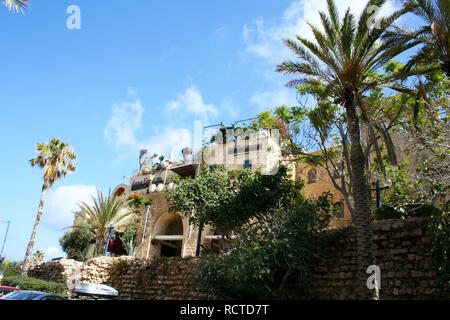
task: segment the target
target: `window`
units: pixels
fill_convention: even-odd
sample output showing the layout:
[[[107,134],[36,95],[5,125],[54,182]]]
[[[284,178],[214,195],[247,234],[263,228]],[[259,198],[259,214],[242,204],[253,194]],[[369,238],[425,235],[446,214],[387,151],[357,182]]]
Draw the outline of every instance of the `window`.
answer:
[[[336,218],[344,218],[344,204],[341,202],[336,202],[333,207],[334,207],[335,217]]]
[[[308,184],[314,183],[317,182],[317,173],[316,169],[311,169],[308,173]]]
[[[248,169],[252,169],[252,164],[251,160],[245,160],[243,164],[243,169],[250,168]]]

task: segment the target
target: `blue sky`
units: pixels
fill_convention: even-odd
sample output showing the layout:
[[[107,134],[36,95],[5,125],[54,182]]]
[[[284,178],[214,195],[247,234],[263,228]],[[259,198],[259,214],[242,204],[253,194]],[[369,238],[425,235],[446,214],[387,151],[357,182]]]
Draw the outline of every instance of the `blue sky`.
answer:
[[[181,148],[192,144],[194,121],[199,120],[208,125],[253,117],[258,113],[283,104],[295,105],[296,91],[282,87],[289,79],[274,72],[274,65],[290,57],[283,45],[282,38],[310,34],[303,19],[317,23],[317,9],[325,10],[325,0],[309,1],[277,0],[213,1],[83,0],[33,1],[32,7],[23,15],[17,15],[0,6],[0,53],[2,67],[0,72],[1,150],[0,221],[11,221],[4,254],[13,262],[23,259],[36,216],[42,183],[42,171],[29,166],[28,160],[34,157],[35,144],[57,137],[71,145],[78,157],[76,173],[56,183],[46,196],[43,217],[37,231],[35,250],[45,251],[47,259],[64,255],[57,240],[66,232],[62,228],[71,224],[76,202],[88,200],[97,187],[106,192],[129,178],[133,170],[137,168],[140,148],[168,156],[171,151],[179,159]],[[81,30],[67,29],[66,22],[70,15],[65,10],[71,5],[78,5],[81,11]],[[362,1],[337,0],[341,12],[350,5],[356,14],[364,7]],[[4,240],[5,225],[0,225],[0,241]],[[392,4],[387,4],[386,12],[392,11]]]

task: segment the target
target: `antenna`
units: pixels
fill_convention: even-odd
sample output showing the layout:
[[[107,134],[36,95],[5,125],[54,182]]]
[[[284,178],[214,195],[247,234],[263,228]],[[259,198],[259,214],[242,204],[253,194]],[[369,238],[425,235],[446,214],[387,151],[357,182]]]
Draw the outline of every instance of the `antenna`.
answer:
[[[251,118],[240,120],[233,122],[233,126],[237,124],[238,123],[250,120],[254,120],[258,119],[258,117],[254,117],[252,118]]]

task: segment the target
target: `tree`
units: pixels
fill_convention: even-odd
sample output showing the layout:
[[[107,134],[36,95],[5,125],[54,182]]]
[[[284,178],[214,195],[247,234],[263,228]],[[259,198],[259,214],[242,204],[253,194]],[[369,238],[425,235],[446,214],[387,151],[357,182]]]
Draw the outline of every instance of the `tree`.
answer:
[[[450,2],[447,0],[403,0],[404,9],[425,21],[426,24],[415,30],[409,30],[396,26],[386,32],[383,38],[394,46],[409,48],[417,46],[420,46],[419,50],[411,57],[405,67],[406,72],[418,64],[433,64],[438,61],[440,69],[450,78]],[[437,70],[433,66],[429,70]]]
[[[27,9],[31,4],[31,0],[1,0],[4,5],[11,11],[12,10],[18,13],[20,13]]]
[[[33,260],[34,264],[39,264],[43,262],[44,262],[45,253],[43,251],[39,250],[37,250],[33,255]]]
[[[78,203],[80,210],[79,212],[75,213],[78,220],[79,224],[71,226],[76,229],[85,229],[89,230],[95,234],[95,239],[97,252],[102,252],[104,249],[106,244],[108,233],[108,227],[111,226],[114,228],[112,234],[123,232],[130,228],[136,228],[140,226],[138,222],[138,217],[136,214],[136,210],[133,206],[134,199],[123,200],[122,198],[109,194],[105,197],[101,191],[97,189],[97,197],[92,196],[93,204],[91,205],[85,202]]]
[[[261,215],[274,210],[285,203],[289,203],[300,196],[301,182],[290,180],[287,167],[281,166],[275,175],[264,175],[257,171],[253,173],[250,169],[238,170],[226,170],[224,166],[220,166],[213,171],[203,170],[201,174],[195,178],[186,178],[178,182],[177,187],[168,192],[166,196],[169,204],[169,211],[181,214],[189,218],[191,223],[200,226],[209,224],[214,226],[218,233],[222,235],[222,239],[252,219],[257,218]]]
[[[366,283],[367,275],[366,270],[368,266],[375,264],[375,260],[371,224],[371,194],[364,154],[361,144],[360,118],[364,113],[363,101],[367,92],[383,85],[390,85],[390,79],[380,80],[373,77],[374,73],[387,62],[402,52],[403,48],[392,47],[389,43],[382,41],[381,36],[386,30],[405,10],[396,12],[387,18],[380,18],[377,26],[371,29],[370,23],[372,15],[369,7],[376,6],[380,9],[386,0],[369,0],[357,22],[348,8],[341,22],[333,0],[327,0],[328,6],[328,15],[320,12],[321,20],[324,32],[309,23],[315,38],[315,43],[299,36],[296,41],[288,39],[284,41],[287,47],[300,58],[300,62],[286,61],[277,66],[277,71],[286,74],[293,74],[302,75],[301,79],[291,81],[286,85],[291,87],[306,84],[323,85],[327,94],[334,98],[334,103],[344,108],[350,142],[350,161],[353,184],[354,211],[357,239],[359,286],[359,299],[377,298],[376,293],[367,289]]]
[[[59,239],[60,244],[64,252],[66,252],[68,259],[73,259],[79,261],[84,261],[90,244],[95,240],[95,236],[91,230],[85,229],[80,229],[76,228],[76,229],[65,233],[62,238]]]
[[[36,150],[38,156],[30,161],[31,167],[38,166],[43,169],[43,176],[44,182],[42,188],[41,199],[39,204],[37,216],[35,222],[29,243],[26,252],[22,271],[22,275],[26,276],[31,255],[33,250],[36,233],[39,222],[41,218],[44,204],[44,198],[46,190],[52,187],[55,182],[62,177],[66,177],[68,173],[75,171],[76,168],[74,164],[76,160],[76,155],[70,146],[59,139],[55,138],[50,141],[51,142],[39,143],[38,142]]]
[[[329,194],[325,194],[314,200],[307,200],[303,197],[296,197],[292,203],[283,205],[275,210],[270,210],[265,213],[260,213],[259,217],[255,223],[244,225],[238,236],[222,254],[211,253],[200,267],[196,277],[197,282],[203,290],[210,290],[220,298],[231,299],[297,299],[312,281],[317,262],[325,257],[324,253],[320,247],[320,235],[328,226],[331,216],[331,206]]]

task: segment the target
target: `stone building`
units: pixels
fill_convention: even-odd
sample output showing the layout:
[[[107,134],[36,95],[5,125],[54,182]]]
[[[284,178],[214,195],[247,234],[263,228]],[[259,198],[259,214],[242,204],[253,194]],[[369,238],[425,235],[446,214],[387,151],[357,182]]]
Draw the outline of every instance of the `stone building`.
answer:
[[[135,256],[139,258],[151,258],[161,256],[171,256],[188,257],[196,255],[199,232],[197,228],[189,223],[189,218],[168,211],[168,204],[165,197],[167,191],[176,187],[169,177],[175,175],[194,178],[200,174],[202,167],[212,171],[217,165],[224,165],[228,170],[248,168],[254,171],[259,169],[266,174],[274,174],[282,161],[278,135],[278,131],[250,131],[242,132],[223,129],[206,145],[202,149],[195,153],[189,148],[182,149],[183,159],[177,162],[169,160],[163,164],[153,165],[151,168],[145,165],[134,173],[128,184],[119,184],[113,189],[113,194],[127,198],[132,194],[141,194],[145,200],[152,199],[153,205],[140,209],[140,222],[143,227],[138,230],[136,243],[138,247]],[[289,161],[284,161],[290,168],[292,179],[302,178],[306,181],[304,192],[305,196],[311,197],[330,190],[335,196],[335,205],[341,209],[342,213],[331,223],[331,227],[347,225],[351,222],[348,211],[338,192],[326,178],[326,173],[315,168],[315,180],[308,179],[312,169],[301,165],[296,165]],[[210,247],[211,242],[220,238],[210,226],[206,226],[201,234],[200,243]]]

